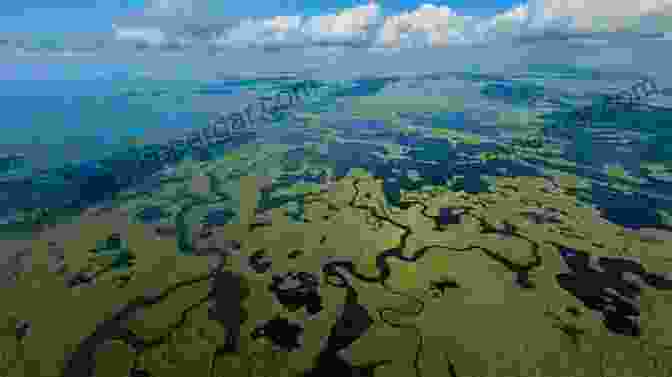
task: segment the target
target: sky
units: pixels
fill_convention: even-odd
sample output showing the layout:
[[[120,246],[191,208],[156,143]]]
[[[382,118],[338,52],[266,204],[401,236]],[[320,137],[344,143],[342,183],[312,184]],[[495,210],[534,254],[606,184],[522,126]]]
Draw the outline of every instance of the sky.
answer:
[[[525,0],[521,3],[510,0],[443,0],[434,2],[410,0],[381,0],[374,5],[367,0],[264,0],[260,1],[216,0],[7,0],[0,9],[0,97],[34,96],[71,97],[81,94],[85,97],[101,92],[101,82],[128,87],[153,79],[160,86],[192,84],[194,80],[205,81],[291,72],[321,80],[347,80],[360,77],[410,75],[445,72],[476,72],[508,76],[529,72],[555,74],[559,71],[576,69],[583,72],[617,73],[620,78],[643,74],[655,79],[659,87],[672,88],[672,74],[668,66],[672,58],[672,0]],[[23,131],[10,134],[33,136],[34,128],[24,119],[22,111],[40,112],[28,99],[26,108],[12,108],[18,115],[1,126]],[[544,77],[544,86],[560,85],[565,89],[582,88],[579,82]],[[584,90],[606,92],[602,81]],[[65,132],[50,122],[44,125],[54,134]],[[115,79],[120,77],[139,79],[134,84]],[[126,127],[126,120],[117,123]]]
[[[508,0],[444,0],[431,2],[412,0],[381,0],[376,3],[350,0],[273,0],[251,1],[209,0],[23,0],[7,2],[0,13],[0,79],[31,76],[31,72],[40,72],[40,79],[66,75],[91,74],[112,69],[167,75],[227,74],[275,69],[288,71],[333,70],[355,73],[384,70],[432,69],[479,65],[481,69],[500,68],[524,61],[572,64],[666,71],[665,59],[649,59],[652,55],[671,58],[672,18],[672,0],[530,0],[519,2]],[[432,60],[422,61],[416,59],[420,50]]]
[[[151,2],[147,0],[23,0],[7,2],[0,13],[0,31],[21,31],[35,29],[55,31],[74,31],[107,30],[115,18],[142,11],[147,5],[151,6]],[[209,1],[208,9],[218,12],[222,15],[237,16],[267,16],[295,14],[299,13],[316,15],[332,9],[344,9],[365,3],[351,0],[269,0],[257,1],[255,6],[250,6],[244,1],[221,1]],[[510,8],[514,3],[510,0],[447,0],[432,2],[438,6],[448,6],[454,9],[467,11],[471,14],[485,15]],[[413,10],[423,3],[415,0],[387,0],[378,2],[391,9],[402,10]],[[225,7],[217,4],[228,3]]]

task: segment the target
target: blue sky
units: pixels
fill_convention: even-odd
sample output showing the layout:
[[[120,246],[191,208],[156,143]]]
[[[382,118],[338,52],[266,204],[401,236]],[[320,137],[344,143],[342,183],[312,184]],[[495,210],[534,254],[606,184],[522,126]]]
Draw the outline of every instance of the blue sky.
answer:
[[[145,6],[145,0],[22,0],[18,1],[7,1],[0,12],[0,32],[73,32],[108,31],[116,18],[139,12]],[[346,0],[271,0],[255,1],[251,7],[247,1],[220,1],[210,1],[213,12],[219,12],[236,17],[287,15],[301,14],[314,15],[327,12],[334,9],[350,8],[357,5],[365,4],[367,0],[360,1]],[[429,1],[407,0],[386,0],[378,2],[382,7],[391,10],[412,10],[424,3],[431,3],[438,6],[443,5],[462,13],[477,16],[488,16],[507,9],[518,3],[511,0],[449,0]],[[227,3],[225,8],[220,4]]]
[[[378,0],[378,6],[366,6],[369,0],[64,0],[14,0],[5,2],[0,13],[0,80],[17,77],[67,77],[112,70],[141,72],[169,77],[202,75],[207,76],[275,71],[339,71],[346,75],[383,71],[397,72],[446,70],[473,66],[495,70],[515,68],[527,62],[598,66],[609,65],[628,70],[668,71],[666,59],[649,59],[653,52],[672,51],[672,0],[526,0],[522,3],[512,0]],[[648,19],[648,24],[639,22],[656,4],[663,4],[662,18]],[[634,35],[646,28],[649,37]],[[426,50],[427,58],[418,58],[421,48]],[[190,9],[191,16],[180,15],[182,9]]]
[[[672,0],[526,0],[523,8],[511,0],[379,0],[379,7],[365,5],[369,0],[154,0],[150,5],[141,0],[6,0],[0,10],[0,95],[51,94],[42,89],[44,81],[68,82],[54,89],[73,95],[88,94],[101,83],[100,77],[115,78],[126,74],[135,79],[129,85],[151,81],[186,82],[220,80],[224,77],[251,77],[288,71],[322,80],[347,80],[363,76],[413,75],[436,72],[475,72],[511,75],[530,71],[530,66],[572,67],[580,69],[645,74],[656,79],[660,87],[672,87],[672,76],[665,53],[672,50]],[[652,3],[670,4],[664,19],[657,19],[653,29],[662,33],[664,37],[636,35],[631,20],[618,20],[618,14],[639,15],[648,12]],[[629,33],[594,31],[589,22],[606,13],[616,24],[628,26]],[[166,8],[156,6],[157,1],[173,11],[185,8],[193,8],[194,17],[159,16]],[[190,111],[224,111],[218,99],[216,104],[196,102]],[[545,86],[561,85],[550,80]],[[128,85],[124,79],[114,84]],[[606,23],[599,19],[598,29]],[[71,85],[77,80],[83,85]]]

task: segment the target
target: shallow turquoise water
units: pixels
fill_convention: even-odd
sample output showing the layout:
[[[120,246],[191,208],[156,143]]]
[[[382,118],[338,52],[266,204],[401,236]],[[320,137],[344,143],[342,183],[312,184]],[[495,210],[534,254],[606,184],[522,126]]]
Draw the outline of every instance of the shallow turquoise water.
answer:
[[[2,95],[7,108],[5,115],[6,144],[21,144],[29,148],[24,152],[30,161],[31,147],[40,144],[51,147],[50,165],[56,168],[74,160],[95,161],[113,152],[122,152],[129,148],[124,138],[135,136],[141,138],[149,133],[170,129],[184,129],[204,127],[211,118],[209,113],[188,111],[193,96],[204,95],[226,100],[244,86],[261,94],[283,83],[279,81],[260,80],[203,82],[172,82],[134,81],[120,79],[96,82],[78,82],[68,86],[66,82],[32,83],[39,95],[31,95],[28,87],[17,84],[16,96],[6,91]],[[505,174],[535,175],[541,172],[529,166],[530,162],[537,164],[543,161],[515,162],[495,161],[480,165],[477,161],[479,152],[496,150],[496,144],[462,145],[457,149],[447,143],[420,137],[399,135],[393,137],[396,143],[416,148],[408,154],[410,160],[385,161],[371,157],[371,152],[385,153],[380,147],[346,142],[330,145],[323,158],[333,162],[336,175],[344,175],[351,167],[365,167],[375,175],[386,178],[386,192],[393,203],[399,188],[412,189],[427,184],[442,184],[461,175],[460,186],[466,191],[476,192],[488,188],[480,177]],[[672,160],[672,128],[659,126],[672,122],[672,112],[608,112],[593,114],[594,122],[590,129],[566,128],[565,132],[574,138],[565,150],[564,157],[579,164],[576,173],[596,179],[604,179],[603,164],[619,161],[631,172],[638,174],[640,162]],[[103,172],[100,166],[90,163],[70,168],[68,174],[62,169],[55,177],[25,182],[21,185],[5,185],[5,198],[0,198],[0,208],[4,211],[32,206],[63,205],[68,196],[53,194],[62,191],[63,174],[79,176],[77,187],[68,189],[79,204],[102,199],[117,189],[113,171]],[[632,226],[656,223],[655,209],[672,208],[667,196],[672,197],[672,185],[664,182],[649,182],[641,186],[657,196],[616,193],[604,187],[594,185],[591,200],[603,206],[610,206],[611,218]],[[456,76],[468,81],[484,83],[482,95],[490,100],[511,103],[519,108],[526,98],[538,94],[541,87],[484,75],[463,73]],[[339,113],[336,99],[375,94],[400,79],[389,77],[362,79],[348,82],[339,89],[307,106],[303,110],[316,112],[328,117]],[[465,112],[450,112],[426,116],[410,115],[406,121],[412,124],[481,133],[487,131],[496,136],[498,130],[483,128]],[[274,132],[262,135],[268,142],[281,142],[301,146],[308,141],[320,141],[295,128],[291,118],[279,117]],[[350,137],[357,138],[360,132],[375,130],[378,134],[364,133],[358,138],[372,141],[389,139],[390,133],[380,127],[381,122],[359,120],[339,126]],[[182,101],[181,111],[164,111],[152,105],[154,101],[163,101],[167,99]],[[614,144],[614,137],[624,136],[626,131],[639,135],[649,135],[626,145]],[[556,111],[546,116],[547,129],[567,118],[566,112]],[[58,148],[75,152],[76,158],[58,157]],[[40,200],[25,195],[28,188],[42,194]],[[130,159],[128,164],[113,169],[132,170],[136,166]],[[421,178],[415,181],[408,179],[409,171],[417,171]],[[316,177],[301,177],[306,181]]]

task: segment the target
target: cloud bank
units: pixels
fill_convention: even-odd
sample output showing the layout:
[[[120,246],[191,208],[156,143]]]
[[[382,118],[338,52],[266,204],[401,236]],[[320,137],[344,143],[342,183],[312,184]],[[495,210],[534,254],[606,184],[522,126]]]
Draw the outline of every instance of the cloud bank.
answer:
[[[282,48],[337,44],[356,46],[364,46],[375,49],[414,47],[442,47],[457,44],[477,44],[541,34],[548,32],[582,33],[628,31],[633,32],[663,33],[672,31],[672,0],[532,0],[490,17],[475,17],[459,14],[449,7],[424,4],[413,10],[391,13],[373,3],[342,10],[336,13],[313,16],[285,15],[266,18],[245,18],[226,30],[214,30],[210,34],[206,27],[200,30],[201,42],[205,34],[208,42],[215,46]],[[194,14],[195,0],[155,0],[146,11],[147,15],[185,16]],[[165,44],[168,37],[159,29],[117,27],[114,32],[117,40],[142,40],[153,45]]]
[[[672,31],[672,0],[645,0],[639,1],[617,0],[533,0],[491,17],[474,17],[459,14],[447,6],[424,4],[413,10],[388,15],[379,5],[372,3],[343,10],[338,13],[314,16],[279,16],[261,19],[247,18],[211,42],[220,45],[243,46],[298,46],[312,44],[350,44],[397,48],[408,46],[443,46],[459,43],[478,43],[552,30],[556,31],[579,32],[629,31],[666,32]],[[156,0],[147,12],[153,14],[162,12],[170,14],[190,14],[193,5],[192,1],[168,0]],[[157,40],[156,31],[146,30],[146,40],[150,43]],[[123,39],[126,35],[123,29],[117,29],[117,36]]]
[[[302,48],[306,53],[315,54],[314,49],[334,46],[364,48],[372,52],[391,53],[410,48],[416,48],[485,45],[500,42],[528,43],[543,40],[571,40],[571,44],[597,47],[608,44],[610,39],[627,34],[644,35],[666,41],[672,33],[672,0],[531,0],[489,17],[479,17],[462,14],[446,6],[423,4],[412,10],[394,11],[373,3],[316,15],[294,14],[265,17],[249,17],[217,16],[226,13],[224,8],[215,13],[213,6],[223,7],[223,2],[210,0],[151,0],[142,12],[119,20],[111,26],[109,35],[88,41],[58,43],[59,48],[51,48],[54,44],[7,40],[0,44],[0,49],[14,48],[20,54],[50,53],[60,55],[90,53],[95,50],[121,51],[127,48],[135,52],[157,51],[178,53],[194,47],[215,55],[219,50],[231,48],[259,48],[270,51],[288,48]]]

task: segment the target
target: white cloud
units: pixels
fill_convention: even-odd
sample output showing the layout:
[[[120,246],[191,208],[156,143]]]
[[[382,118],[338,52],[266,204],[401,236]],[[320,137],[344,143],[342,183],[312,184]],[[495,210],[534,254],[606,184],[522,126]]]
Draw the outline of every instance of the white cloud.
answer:
[[[279,44],[293,42],[299,42],[300,36],[300,27],[302,18],[299,16],[286,17],[288,16],[280,16],[269,19],[261,20],[245,19],[237,26],[228,31],[223,37],[218,39],[217,43],[222,44],[249,46],[247,45],[258,45]]]
[[[530,0],[530,4],[534,4],[535,8],[539,10],[537,18],[571,18],[573,27],[581,31],[613,31],[621,29],[637,29],[640,17],[649,14],[661,14],[672,17],[672,0],[550,0]]]
[[[362,39],[366,38],[368,31],[382,20],[380,7],[376,3],[344,10],[338,14],[325,15],[310,17],[301,30],[315,41],[330,41],[342,39]]]
[[[371,4],[348,9],[336,14],[329,14],[310,17],[296,16],[279,16],[268,19],[257,20],[253,19],[247,19],[241,22],[238,26],[233,28],[216,42],[220,44],[243,45],[269,44],[273,45],[315,43],[343,43],[367,40],[369,31],[382,19],[378,5]]]
[[[608,40],[601,39],[585,38],[569,38],[568,41],[571,44],[573,44],[581,46],[596,46],[598,47],[610,45]]]
[[[166,41],[166,36],[164,32],[158,28],[148,27],[120,27],[116,25],[113,25],[115,39],[119,40],[138,41],[142,41],[156,45],[160,44]]]
[[[548,26],[565,27],[570,24],[566,17],[555,16],[544,10],[544,3],[539,0],[534,5],[519,5],[507,11],[488,18],[460,15],[449,7],[424,4],[415,9],[388,16],[384,16],[380,5],[372,3],[347,9],[337,13],[307,17],[301,16],[279,16],[267,19],[246,19],[230,30],[217,40],[218,44],[243,46],[262,45],[266,46],[301,45],[320,43],[367,44],[371,47],[391,48],[443,46],[489,41],[504,36],[514,36],[519,35],[537,27],[542,29]]]
[[[194,4],[192,0],[151,0],[149,5],[145,10],[145,14],[153,16],[192,16],[194,12]]]
[[[427,44],[431,45],[444,44],[450,40],[457,41],[464,40],[465,25],[470,19],[458,15],[449,8],[444,6],[437,7],[430,4],[424,4],[414,12],[404,12],[398,15],[388,17],[379,32],[377,42],[381,45],[389,47],[397,47],[410,44],[415,46]]]
[[[223,0],[152,0],[142,14],[119,19],[113,27],[112,41],[131,41],[146,48],[177,52],[187,47],[202,46],[213,54],[225,47],[322,48],[326,45],[348,45],[368,48],[373,52],[393,52],[406,48],[437,47],[489,43],[518,37],[532,36],[526,41],[536,41],[552,38],[560,40],[570,34],[581,39],[590,38],[590,32],[628,30],[669,36],[672,31],[672,0],[532,0],[490,17],[477,17],[461,14],[446,6],[427,4],[405,11],[392,11],[371,3],[325,14],[308,16],[303,14],[241,19],[231,16],[223,16],[207,11],[217,4],[223,4]],[[582,44],[590,48],[600,48],[607,43],[600,41],[608,38],[598,35],[598,42],[571,40],[574,45]],[[64,46],[63,50],[77,50],[71,46]],[[109,41],[110,35],[97,39]],[[95,45],[92,38],[86,45]],[[113,52],[116,47],[114,43],[110,43]],[[126,51],[120,42],[120,51]],[[327,55],[334,56],[333,50]]]

